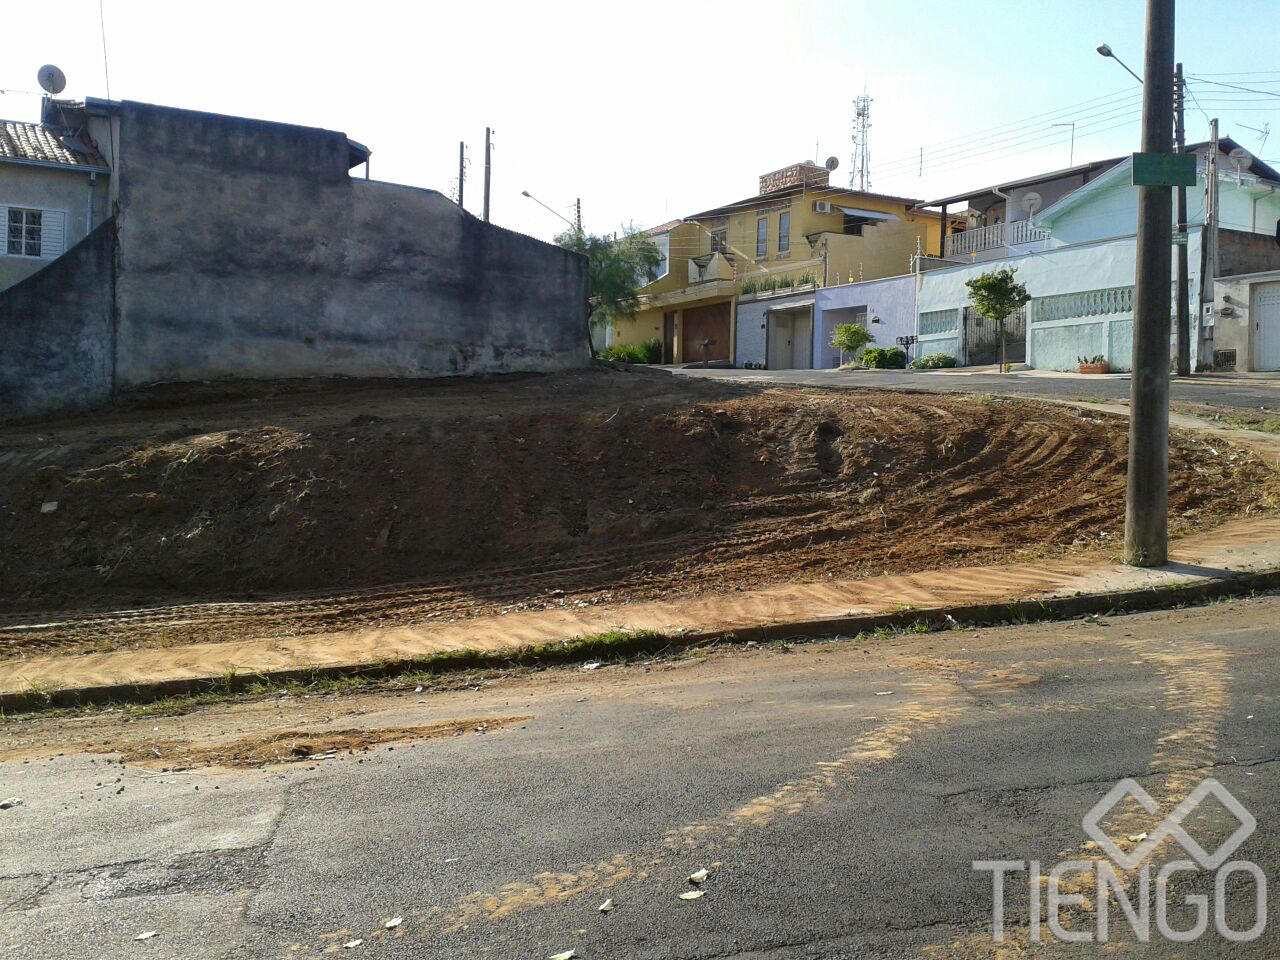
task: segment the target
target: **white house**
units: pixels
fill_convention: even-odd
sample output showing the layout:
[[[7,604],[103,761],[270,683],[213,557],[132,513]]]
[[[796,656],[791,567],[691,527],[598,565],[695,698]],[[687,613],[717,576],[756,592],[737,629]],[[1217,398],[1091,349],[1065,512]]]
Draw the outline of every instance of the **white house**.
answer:
[[[109,166],[85,127],[67,123],[54,102],[46,100],[41,123],[0,120],[0,223],[5,231],[0,253],[0,291],[7,288],[39,270],[86,236],[92,229],[110,216],[108,192]]]
[[[965,239],[965,232],[947,238],[944,258],[932,260],[921,276],[916,304],[920,353],[948,352],[962,363],[990,363],[998,358],[998,338],[968,306],[967,280],[1002,266],[1014,267],[1033,298],[1022,316],[1011,321],[1011,359],[1021,359],[1020,331],[1025,330],[1025,360],[1033,368],[1074,370],[1078,357],[1104,356],[1116,370],[1126,370],[1130,365],[1138,190],[1132,186],[1131,159],[1123,159],[1082,171],[1084,182],[1047,203],[1045,194],[1018,201],[1005,184],[993,192],[1008,196],[1005,210],[1015,206],[1026,214],[1018,225],[1009,221],[975,226],[979,239]],[[1219,144],[1219,245],[1215,275],[1220,278],[1280,268],[1280,244],[1276,243],[1280,213],[1280,174],[1263,162],[1244,156],[1233,141],[1223,138]],[[1210,367],[1214,357],[1214,312],[1201,310],[1201,257],[1208,143],[1188,148],[1197,154],[1200,186],[1188,189],[1188,281],[1197,367]],[[1234,345],[1241,369],[1255,369],[1247,350]],[[1213,283],[1204,288],[1207,303],[1214,301]]]

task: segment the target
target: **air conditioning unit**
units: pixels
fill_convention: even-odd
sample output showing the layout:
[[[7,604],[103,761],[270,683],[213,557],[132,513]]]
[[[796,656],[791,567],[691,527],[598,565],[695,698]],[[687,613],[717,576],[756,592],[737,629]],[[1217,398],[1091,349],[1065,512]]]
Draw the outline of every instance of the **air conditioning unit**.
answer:
[[[813,203],[813,208],[816,213],[827,214],[832,212],[832,205],[830,201],[822,200],[815,200]]]

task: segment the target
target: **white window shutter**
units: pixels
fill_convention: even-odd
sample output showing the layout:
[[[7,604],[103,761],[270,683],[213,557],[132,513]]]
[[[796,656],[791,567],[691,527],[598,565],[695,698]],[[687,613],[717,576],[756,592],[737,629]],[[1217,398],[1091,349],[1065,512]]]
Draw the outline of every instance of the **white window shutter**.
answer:
[[[61,211],[42,210],[41,253],[41,259],[52,259],[62,255],[64,251],[65,225],[65,214]]]

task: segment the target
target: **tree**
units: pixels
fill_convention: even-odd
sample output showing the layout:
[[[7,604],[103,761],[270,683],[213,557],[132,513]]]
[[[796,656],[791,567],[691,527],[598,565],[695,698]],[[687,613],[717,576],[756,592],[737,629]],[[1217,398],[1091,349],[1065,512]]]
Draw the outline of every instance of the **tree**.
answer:
[[[1001,343],[1001,373],[1005,370],[1006,341],[1005,320],[1031,299],[1024,284],[1015,280],[1016,268],[1005,267],[966,281],[970,296],[970,303],[979,315],[996,323]]]
[[[584,255],[588,258],[590,311],[589,324],[590,328],[600,328],[619,319],[632,317],[638,305],[638,291],[650,281],[664,258],[658,248],[637,230],[629,229],[619,238],[587,234],[574,229],[558,235],[553,242],[562,247]]]
[[[865,347],[874,341],[874,337],[863,325],[856,323],[836,324],[833,328],[830,345],[854,357]]]

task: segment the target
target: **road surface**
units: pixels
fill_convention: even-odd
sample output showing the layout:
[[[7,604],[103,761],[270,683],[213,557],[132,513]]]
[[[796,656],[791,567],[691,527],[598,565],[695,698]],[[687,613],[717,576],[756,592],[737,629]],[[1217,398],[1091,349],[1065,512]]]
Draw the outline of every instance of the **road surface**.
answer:
[[[1015,372],[1009,374],[987,373],[891,371],[777,370],[670,368],[681,375],[752,382],[834,387],[905,389],[944,393],[982,393],[1000,396],[1099,401],[1127,401],[1130,394],[1130,379],[1115,377],[1059,377]],[[1176,404],[1206,404],[1253,411],[1280,410],[1280,379],[1243,378],[1233,379],[1208,375],[1199,375],[1189,378],[1175,378],[1171,383],[1171,401]]]
[[[1206,776],[1214,776],[1257,818],[1257,831],[1236,851],[1280,885],[1280,666],[1280,598],[1264,597],[1180,611],[1041,625],[712,651],[683,659],[555,670],[449,690],[380,692],[209,707],[181,717],[8,718],[3,727],[0,797],[19,796],[23,804],[0,812],[0,954],[8,958],[479,957],[544,959],[572,949],[581,958],[903,958],[1115,955],[1115,946],[1070,949],[1047,939],[1028,953],[1027,879],[1011,877],[1004,944],[991,943],[992,879],[973,860],[1040,861],[1091,855],[1081,818],[1121,778],[1134,777],[1166,812]],[[326,728],[384,731],[460,720],[461,734],[375,745],[331,758],[228,771],[201,766],[201,742],[245,736],[284,745]],[[1280,951],[1280,918],[1250,943],[1227,944],[1212,927],[1196,942],[1134,944],[1118,910],[1110,926],[1121,956],[1274,958]],[[1208,851],[1235,828],[1220,807],[1208,803],[1187,826]],[[1238,930],[1252,924],[1252,889],[1235,873],[1225,887],[1228,920]],[[1123,844],[1152,825],[1123,816],[1107,831]],[[1185,874],[1176,892],[1214,893],[1210,873]],[[1093,929],[1090,913],[1062,909],[1074,932]],[[194,768],[167,771],[152,754],[187,758]],[[1195,918],[1174,905],[1172,922],[1187,927]],[[131,750],[129,762],[87,750]],[[1152,854],[1156,863],[1170,860],[1172,843]],[[701,887],[686,878],[708,869]]]

